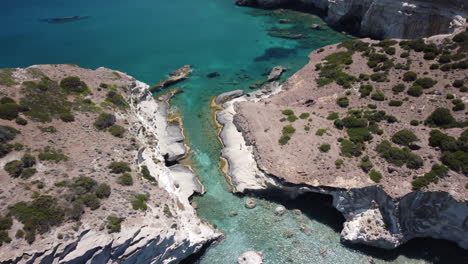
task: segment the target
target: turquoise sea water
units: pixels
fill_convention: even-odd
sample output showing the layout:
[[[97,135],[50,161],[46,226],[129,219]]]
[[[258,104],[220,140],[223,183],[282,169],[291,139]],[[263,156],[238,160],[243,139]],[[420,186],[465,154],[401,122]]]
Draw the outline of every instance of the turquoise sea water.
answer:
[[[23,67],[35,64],[64,63],[75,63],[83,67],[94,68],[104,66],[125,72],[149,84],[156,83],[168,73],[186,64],[192,65],[194,69],[193,77],[179,85],[185,91],[173,100],[173,108],[181,113],[192,150],[194,167],[208,191],[204,196],[193,198],[199,204],[199,215],[227,234],[224,241],[206,251],[198,263],[236,263],[237,256],[248,250],[263,251],[267,263],[368,263],[368,258],[373,257],[377,263],[420,263],[424,261],[439,263],[463,263],[467,253],[444,241],[426,240],[416,240],[397,250],[389,252],[360,246],[351,247],[341,244],[339,238],[343,218],[331,207],[328,197],[310,195],[294,202],[288,202],[276,199],[260,200],[257,208],[250,210],[244,208],[244,198],[232,195],[218,167],[221,146],[216,137],[208,102],[211,97],[223,92],[235,89],[249,90],[249,84],[267,78],[263,75],[276,65],[282,65],[290,69],[284,78],[301,68],[308,61],[307,56],[312,50],[349,38],[326,27],[324,31],[313,31],[308,27],[313,23],[324,24],[318,17],[292,12],[279,12],[255,10],[236,7],[231,0],[139,0],[132,1],[116,0],[88,0],[74,1],[52,0],[9,0],[0,2],[0,67]],[[305,39],[293,40],[270,37],[267,33],[273,28],[291,28],[290,33],[304,34]],[[37,21],[41,18],[75,16],[91,16],[87,19],[63,24],[51,24]],[[282,217],[275,216],[273,210],[281,202],[291,209],[300,208],[305,213],[298,215],[291,210]],[[280,18],[290,19],[292,24],[281,25],[277,23]],[[304,233],[298,229],[302,222],[312,231]],[[221,76],[212,79],[205,77],[210,72],[218,72]],[[322,248],[327,250],[327,256],[319,254]],[[236,211],[236,216],[229,215]]]

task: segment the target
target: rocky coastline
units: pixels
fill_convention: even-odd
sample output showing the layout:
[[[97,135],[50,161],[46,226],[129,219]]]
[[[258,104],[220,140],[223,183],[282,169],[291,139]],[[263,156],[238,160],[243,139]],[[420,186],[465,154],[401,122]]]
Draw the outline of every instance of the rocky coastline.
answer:
[[[426,37],[434,35],[451,33],[465,24],[468,13],[468,7],[465,2],[460,0],[440,1],[431,0],[405,1],[379,0],[354,0],[350,1],[342,0],[237,0],[236,5],[245,6],[265,8],[272,8],[291,7],[302,10],[312,10],[317,11],[324,16],[325,21],[333,27],[343,29],[350,32],[354,35],[370,37],[377,39],[394,38],[415,38]]]
[[[468,213],[468,205],[465,197],[446,191],[412,191],[400,196],[388,194],[381,186],[365,182],[354,182],[341,187],[335,183],[330,185],[322,184],[292,182],[272,174],[258,162],[261,154],[258,150],[258,144],[249,125],[245,125],[245,117],[241,116],[239,109],[240,105],[247,102],[252,102],[259,105],[268,105],[272,101],[264,100],[280,93],[288,93],[295,83],[299,84],[307,83],[299,73],[290,78],[288,86],[275,84],[273,89],[267,87],[249,94],[241,95],[224,103],[221,110],[216,113],[216,119],[221,127],[219,134],[220,139],[223,145],[222,156],[227,162],[226,174],[233,186],[233,192],[241,194],[250,194],[262,196],[265,194],[279,192],[292,199],[309,192],[333,196],[333,206],[344,216],[345,220],[341,234],[342,241],[355,244],[362,244],[387,249],[393,249],[414,238],[427,237],[450,240],[458,244],[461,248],[468,249],[467,219]],[[313,71],[311,67],[305,66],[303,73]],[[311,64],[315,64],[314,59],[316,55],[311,55]],[[436,42],[444,37],[434,37]],[[221,99],[226,96],[220,95]],[[261,115],[261,111],[256,114]]]
[[[136,127],[131,128],[139,145],[139,149],[135,151],[134,166],[147,166],[150,175],[155,176],[158,188],[152,187],[150,182],[146,183],[145,192],[165,200],[166,208],[154,207],[148,204],[148,209],[143,213],[133,213],[136,218],[122,224],[121,232],[112,233],[92,227],[93,223],[88,223],[83,219],[82,228],[72,238],[63,240],[54,239],[58,233],[63,231],[61,227],[52,230],[45,239],[26,248],[16,242],[0,247],[0,263],[177,263],[203,250],[212,243],[222,238],[222,234],[217,231],[210,225],[201,221],[189,201],[191,195],[204,192],[203,187],[191,169],[178,163],[178,160],[186,154],[187,150],[185,146],[181,123],[167,121],[168,111],[168,97],[155,99],[149,90],[149,86],[121,72],[117,72],[104,68],[100,68],[94,71],[79,69],[71,69],[76,75],[85,70],[86,74],[101,76],[115,74],[127,87],[128,93],[124,96],[130,107],[123,118]],[[54,67],[66,71],[75,66],[59,65]],[[14,78],[18,80],[26,78],[21,75],[22,70],[18,70]],[[50,66],[33,66],[29,68],[43,69]],[[158,144],[153,144],[155,138]],[[126,214],[123,210],[122,215]]]

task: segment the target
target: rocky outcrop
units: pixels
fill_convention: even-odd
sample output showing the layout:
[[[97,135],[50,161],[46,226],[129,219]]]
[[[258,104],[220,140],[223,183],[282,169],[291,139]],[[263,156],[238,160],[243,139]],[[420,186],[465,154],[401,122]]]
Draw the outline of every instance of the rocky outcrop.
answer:
[[[401,1],[387,0],[241,0],[236,3],[242,5],[263,7],[268,8],[279,7],[289,5],[299,5],[309,7],[313,7],[326,13],[325,20],[332,26],[345,29],[355,34],[363,36],[368,36],[379,39],[388,38],[414,38],[425,37],[433,35],[451,33],[458,28],[465,24],[468,13],[468,5],[466,1],[458,0],[439,1],[433,0]]]
[[[221,156],[228,161],[229,166],[227,174],[231,181],[235,192],[248,193],[281,192],[292,198],[308,192],[319,193],[333,196],[333,206],[342,213],[346,220],[341,235],[343,241],[351,243],[358,243],[388,249],[396,248],[411,239],[419,237],[426,237],[439,238],[453,241],[463,248],[468,249],[468,205],[466,201],[454,199],[448,192],[412,192],[400,198],[391,198],[380,186],[372,186],[346,189],[323,186],[313,186],[305,184],[292,184],[279,179],[273,175],[266,174],[255,162],[253,143],[247,132],[235,126],[236,103],[248,100],[257,100],[261,96],[257,92],[233,100],[224,104],[224,110],[217,112],[217,120],[223,127],[220,133],[220,137],[224,146]],[[266,97],[272,94],[262,95]]]
[[[252,251],[248,251],[239,256],[238,260],[238,264],[262,264],[263,262],[263,256],[262,252]]]

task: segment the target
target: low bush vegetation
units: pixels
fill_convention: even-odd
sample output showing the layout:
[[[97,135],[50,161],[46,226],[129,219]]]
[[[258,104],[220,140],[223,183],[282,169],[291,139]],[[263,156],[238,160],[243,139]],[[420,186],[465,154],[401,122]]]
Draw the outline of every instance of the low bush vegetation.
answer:
[[[363,171],[367,173],[372,169],[373,165],[369,157],[368,156],[364,156],[361,160],[361,164],[360,162],[359,166]]]
[[[432,127],[439,127],[446,128],[455,126],[457,122],[448,109],[438,107],[440,108],[435,109],[428,117],[425,122],[426,122],[426,124]]]
[[[339,113],[335,112],[331,112],[327,117],[327,120],[335,120],[339,118]]]
[[[380,183],[380,182],[382,178],[383,177],[381,173],[373,169],[372,169],[369,174],[370,177],[372,181],[377,182],[375,183]]]
[[[340,143],[341,147],[341,155],[345,156],[346,157],[353,157],[353,156],[357,157],[361,155],[362,155],[363,147],[364,147],[362,143],[355,143],[347,139],[343,139]]]
[[[138,210],[145,211],[147,210],[147,206],[146,201],[148,201],[148,196],[144,194],[138,194],[133,198],[131,203],[134,210]]]
[[[111,189],[109,185],[103,183],[98,186],[95,191],[96,196],[101,199],[109,197],[111,193]]]
[[[405,148],[401,149],[397,147],[393,147],[389,141],[385,140],[376,146],[376,150],[380,155],[383,158],[388,162],[397,166],[401,166],[405,164],[408,168],[413,169],[418,169],[423,166],[423,162],[422,158],[415,154],[410,151],[409,149]]]
[[[414,97],[418,97],[422,95],[423,93],[423,88],[421,86],[415,85],[416,86],[412,86],[407,90],[407,94]]]
[[[120,109],[124,110],[124,109],[128,108],[128,104],[126,101],[123,97],[123,96],[118,93],[114,91],[109,91],[106,95],[106,97],[105,101]]]
[[[12,177],[16,178],[20,176],[24,169],[23,164],[20,160],[14,160],[9,162],[4,165],[4,170]]]
[[[349,99],[346,97],[341,97],[337,99],[336,102],[340,107],[345,108],[349,106]]]
[[[306,119],[310,117],[310,114],[308,113],[301,113],[299,117],[301,119]]]
[[[108,167],[109,168],[111,173],[117,174],[126,173],[124,172],[129,172],[132,170],[127,162],[119,161],[120,162],[115,161],[113,162],[111,162]]]
[[[331,147],[329,144],[321,144],[319,147],[319,149],[320,151],[325,153],[329,151]]]
[[[141,166],[141,173],[143,178],[151,182],[156,182],[156,178],[152,176],[147,166],[146,165],[142,165],[144,166]]]
[[[89,91],[88,86],[78,77],[74,76],[70,76],[65,78],[60,82],[60,87],[64,89],[66,92],[71,93],[82,93],[87,92]]]
[[[116,121],[116,119],[114,115],[109,113],[101,113],[98,117],[94,123],[94,126],[99,130],[104,130],[114,125]]]
[[[121,224],[124,220],[124,218],[121,218],[113,216],[108,216],[107,219],[107,223],[106,227],[108,231],[108,233],[117,233],[121,231]]]
[[[422,78],[418,79],[415,81],[415,85],[421,86],[422,88],[427,89],[432,87],[438,82],[430,78],[426,77],[427,78]]]
[[[417,78],[417,74],[414,72],[409,71],[405,73],[404,73],[403,77],[403,81],[408,82],[412,82],[416,80]]]
[[[69,159],[68,157],[59,150],[54,149],[50,147],[45,147],[39,154],[38,156],[39,160],[44,161],[53,161],[57,162],[64,161],[68,161]]]
[[[418,137],[410,130],[406,129],[402,129],[394,134],[391,139],[393,143],[404,146],[409,146],[413,143],[419,141]]]
[[[389,101],[389,106],[394,107],[400,107],[403,103],[403,101],[397,100],[393,100]]]
[[[385,94],[381,91],[377,91],[371,94],[371,99],[377,101],[384,101],[385,99]]]
[[[443,178],[447,175],[448,171],[448,168],[443,165],[438,164],[434,164],[432,167],[431,171],[427,173],[420,177],[416,177],[412,182],[412,186],[413,190],[419,190],[427,186],[431,183],[438,183],[439,178]]]
[[[109,131],[114,137],[123,138],[124,134],[125,134],[126,130],[124,127],[118,125],[114,125],[109,128]]]
[[[403,84],[398,84],[392,87],[392,92],[393,90],[394,94],[398,94],[402,92],[406,89],[406,86]]]
[[[133,185],[133,179],[130,173],[124,173],[118,177],[117,182],[118,183],[121,185],[125,186],[129,186]]]
[[[363,98],[369,96],[373,90],[373,86],[371,85],[361,85],[359,90],[360,94],[360,97]]]

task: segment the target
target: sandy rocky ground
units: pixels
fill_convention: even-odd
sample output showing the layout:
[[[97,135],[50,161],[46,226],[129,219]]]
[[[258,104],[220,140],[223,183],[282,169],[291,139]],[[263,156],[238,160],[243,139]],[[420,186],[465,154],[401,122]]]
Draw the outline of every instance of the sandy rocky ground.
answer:
[[[11,152],[0,160],[0,167],[13,160],[18,160],[27,152],[36,157],[44,147],[50,147],[68,156],[69,160],[57,162],[37,160],[36,168],[37,173],[28,179],[14,178],[7,174],[5,170],[0,169],[0,216],[8,215],[10,205],[23,201],[30,202],[37,193],[56,197],[58,206],[66,208],[71,204],[66,198],[70,191],[67,187],[57,187],[57,183],[64,181],[72,182],[76,177],[85,176],[109,185],[111,189],[110,197],[100,200],[100,208],[93,210],[86,207],[80,221],[65,219],[59,226],[51,226],[45,233],[36,235],[36,240],[30,245],[25,239],[15,238],[16,231],[22,228],[22,224],[14,217],[13,224],[7,235],[13,240],[0,246],[0,263],[176,263],[220,237],[211,227],[198,219],[187,198],[195,192],[203,192],[203,188],[189,168],[177,164],[169,168],[164,165],[165,158],[174,161],[184,156],[186,151],[179,121],[167,122],[169,97],[153,99],[147,85],[123,73],[103,68],[92,71],[72,65],[40,65],[22,69],[15,69],[12,74],[14,85],[8,86],[0,84],[0,94],[19,101],[23,97],[22,82],[27,81],[39,81],[43,75],[59,83],[66,76],[78,76],[91,89],[88,95],[67,95],[68,102],[78,102],[77,98],[88,99],[94,103],[94,110],[79,108],[83,104],[75,103],[73,112],[75,122],[63,122],[59,118],[47,123],[35,122],[21,114],[29,123],[22,127],[13,120],[0,120],[0,125],[10,126],[21,131],[11,143],[20,143],[24,146],[22,150]],[[127,130],[122,138],[114,137],[110,132],[97,130],[93,124],[100,112],[114,113],[118,124]],[[108,167],[112,161],[128,162],[134,185],[124,187],[116,182],[120,174],[113,174]],[[103,103],[110,88],[124,97],[130,106],[124,110],[115,108],[110,104]],[[120,232],[108,233],[108,216],[123,218]],[[134,210],[131,201],[141,193],[148,197],[146,210]],[[152,182],[142,177],[141,168],[144,164],[156,181]],[[40,127],[56,127],[55,133],[42,132]],[[101,83],[109,84],[107,88],[100,88]]]
[[[410,71],[417,73],[418,78],[428,77],[438,81],[432,88],[425,89],[420,97],[412,97],[405,92],[413,83],[402,81],[405,69],[390,69],[385,82],[361,81],[354,82],[348,90],[333,82],[322,87],[317,84],[320,72],[316,65],[320,63],[325,64],[324,58],[334,53],[348,50],[340,45],[328,46],[310,53],[310,63],[281,85],[273,83],[259,91],[245,95],[239,94],[231,97],[239,97],[223,104],[223,109],[217,113],[217,119],[221,126],[220,136],[224,144],[223,157],[230,164],[227,173],[236,192],[256,192],[264,190],[278,189],[295,197],[301,193],[310,191],[333,195],[334,205],[346,218],[342,235],[343,240],[354,243],[361,243],[391,249],[414,237],[437,237],[455,241],[464,248],[468,248],[467,233],[468,199],[467,176],[450,170],[448,176],[417,191],[413,191],[411,181],[431,170],[432,164],[439,163],[440,150],[429,146],[428,139],[431,128],[422,124],[415,126],[409,124],[411,120],[424,121],[438,106],[450,109],[454,106],[446,94],[452,94],[466,104],[468,100],[467,93],[451,85],[456,80],[468,81],[468,70],[457,70],[445,71],[430,69],[431,64],[437,63],[437,59],[430,61],[423,59],[424,52],[409,51],[409,57],[402,59],[401,54],[407,51],[395,44],[395,54],[391,56],[395,65],[399,63],[405,65],[411,60]],[[379,126],[383,131],[382,135],[373,134],[360,157],[346,157],[341,154],[339,138],[349,138],[345,130],[336,129],[334,121],[326,119],[332,111],[338,113],[340,118],[344,118],[349,110],[368,110],[368,104],[376,104],[378,112],[382,110],[397,118],[397,123],[380,122]],[[390,164],[375,151],[377,144],[384,140],[391,140],[392,134],[403,129],[410,129],[418,138],[418,149],[412,151],[423,158],[424,165],[416,170]],[[368,59],[359,52],[352,54],[352,64],[345,67],[344,72],[356,76],[375,73],[367,65]],[[359,167],[362,156],[368,156],[373,164],[373,169],[381,173],[383,177],[379,183],[372,181],[368,174]],[[361,84],[371,84],[374,91],[383,91],[386,100],[376,101],[369,96],[362,99],[359,90]],[[452,34],[435,36],[427,39],[425,43],[434,43],[440,46],[451,44]],[[289,125],[296,129],[287,144],[283,145],[279,143],[283,127]],[[284,120],[287,116],[281,112],[287,109],[293,110],[296,116],[306,112],[309,117],[291,122]],[[459,127],[442,130],[449,135],[458,138],[465,129]],[[466,121],[466,111],[450,111],[458,121]],[[400,83],[407,85],[405,91],[398,94],[392,93],[392,87]],[[349,99],[349,107],[343,108],[336,103],[337,99],[345,96]],[[400,107],[389,106],[390,100],[400,100],[404,103]],[[323,144],[330,144],[329,152],[323,152],[318,149]],[[363,41],[373,45],[379,42],[363,38]],[[339,159],[344,161],[340,167],[334,163]],[[323,135],[316,134],[319,129],[325,129]],[[383,49],[376,47],[377,52],[384,53]]]

